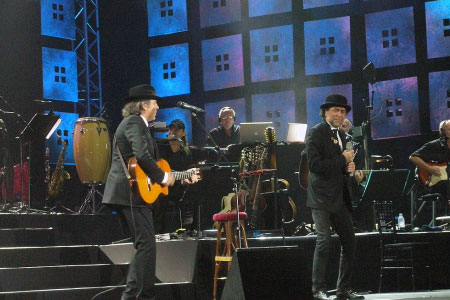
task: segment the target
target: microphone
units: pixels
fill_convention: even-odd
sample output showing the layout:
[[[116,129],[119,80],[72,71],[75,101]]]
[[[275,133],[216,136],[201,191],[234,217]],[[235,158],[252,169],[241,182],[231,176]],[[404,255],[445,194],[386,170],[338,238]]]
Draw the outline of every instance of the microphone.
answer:
[[[197,113],[204,113],[205,111],[204,109],[191,105],[181,101],[178,101],[177,104],[178,107],[189,110],[192,112]]]
[[[346,150],[353,150],[353,143],[350,141],[346,143]],[[350,173],[349,176],[352,177],[355,175],[352,173]]]

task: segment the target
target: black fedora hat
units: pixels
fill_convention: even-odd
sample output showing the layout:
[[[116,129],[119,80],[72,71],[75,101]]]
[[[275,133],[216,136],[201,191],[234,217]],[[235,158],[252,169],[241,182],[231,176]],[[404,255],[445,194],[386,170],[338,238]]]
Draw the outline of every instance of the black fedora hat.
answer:
[[[351,106],[347,104],[347,99],[344,95],[338,94],[330,94],[326,99],[324,103],[320,106],[320,109],[326,109],[332,107],[341,107],[345,108],[347,113],[350,111],[351,111]]]
[[[143,99],[161,100],[162,98],[157,95],[155,90],[153,86],[146,84],[140,84],[142,85],[135,86],[129,89],[129,94],[128,96],[123,98],[122,102],[126,103],[134,101],[145,100]]]

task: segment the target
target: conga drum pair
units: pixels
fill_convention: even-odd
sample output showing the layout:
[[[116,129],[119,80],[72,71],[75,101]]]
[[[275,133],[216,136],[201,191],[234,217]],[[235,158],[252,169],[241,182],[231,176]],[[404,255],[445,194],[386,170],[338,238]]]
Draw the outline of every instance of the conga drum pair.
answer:
[[[102,118],[92,117],[85,117],[76,119],[73,140],[73,149],[77,173],[78,173],[81,182],[91,184],[102,184],[106,183],[107,176],[109,172],[111,161],[111,145],[106,121]]]

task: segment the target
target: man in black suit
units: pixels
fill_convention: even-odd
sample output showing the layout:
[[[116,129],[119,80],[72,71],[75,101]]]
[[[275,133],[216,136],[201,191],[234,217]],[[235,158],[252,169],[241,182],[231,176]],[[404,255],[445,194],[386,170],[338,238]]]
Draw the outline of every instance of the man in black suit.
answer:
[[[116,130],[111,168],[108,176],[102,203],[113,206],[126,221],[128,228],[134,239],[135,252],[129,267],[126,287],[122,295],[122,300],[140,299],[145,300],[155,299],[155,292],[154,288],[156,261],[156,242],[151,208],[144,202],[142,198],[131,193],[129,182],[125,170],[126,166],[122,163],[121,155],[125,164],[134,155],[139,165],[148,176],[155,182],[165,185],[172,186],[175,180],[171,174],[163,171],[156,163],[159,158],[159,151],[148,127],[148,123],[154,120],[159,107],[156,101],[160,99],[152,86],[144,84],[130,88],[129,96],[123,99],[126,103],[122,110],[123,119]],[[185,183],[193,183],[198,179],[193,176],[190,180],[186,180]]]
[[[355,165],[353,161],[354,150],[345,150],[345,133],[340,127],[351,108],[348,104],[345,95],[333,94],[327,97],[325,103],[320,106],[323,122],[310,129],[306,139],[307,156],[310,170],[307,192],[307,204],[311,209],[317,235],[313,266],[312,278],[314,299],[329,299],[326,293],[326,279],[327,265],[331,243],[331,225],[338,235],[342,246],[338,279],[337,284],[337,299],[364,299],[364,297],[353,293],[350,288],[352,268],[355,246],[355,236],[352,222],[350,197],[347,185],[348,175],[355,171]]]

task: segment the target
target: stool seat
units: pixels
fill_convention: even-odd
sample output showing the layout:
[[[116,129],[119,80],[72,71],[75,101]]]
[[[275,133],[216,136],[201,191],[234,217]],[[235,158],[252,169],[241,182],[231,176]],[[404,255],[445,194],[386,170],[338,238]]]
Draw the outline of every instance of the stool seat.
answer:
[[[231,213],[218,213],[213,215],[213,221],[222,221],[237,220],[237,213],[235,212]],[[239,212],[239,217],[241,220],[245,220],[249,218],[248,217],[247,213],[243,212]]]

